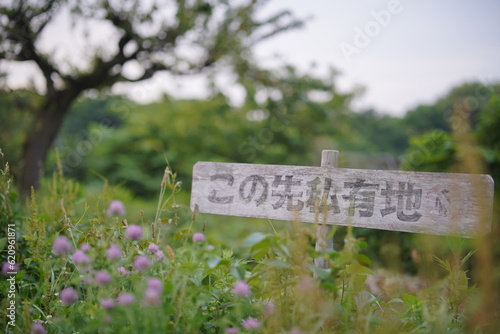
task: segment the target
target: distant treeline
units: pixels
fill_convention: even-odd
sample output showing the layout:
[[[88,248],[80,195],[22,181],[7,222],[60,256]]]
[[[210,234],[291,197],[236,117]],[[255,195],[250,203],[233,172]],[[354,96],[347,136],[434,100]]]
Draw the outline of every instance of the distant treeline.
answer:
[[[73,107],[56,141],[56,147],[66,175],[87,183],[104,176],[112,184],[121,183],[137,195],[147,197],[156,195],[167,161],[183,182],[185,189],[189,189],[192,167],[196,161],[214,161],[298,165],[318,165],[321,149],[337,149],[341,151],[341,166],[357,168],[398,168],[433,171],[453,170],[453,164],[457,159],[457,136],[453,135],[457,115],[466,118],[473,139],[495,178],[499,177],[500,146],[500,85],[486,85],[479,83],[468,83],[455,88],[431,105],[419,105],[401,117],[385,115],[373,110],[354,111],[350,104],[352,97],[333,94],[327,101],[316,102],[312,99],[294,99],[293,108],[269,97],[265,104],[250,103],[237,107],[232,106],[224,96],[216,95],[206,100],[179,100],[165,96],[162,101],[145,105],[137,104],[122,96],[104,95],[82,98]],[[38,95],[29,91],[0,92],[0,144],[5,156],[15,170],[19,166],[23,140],[31,124],[31,115],[39,100]],[[55,154],[53,149],[48,166],[54,166]]]

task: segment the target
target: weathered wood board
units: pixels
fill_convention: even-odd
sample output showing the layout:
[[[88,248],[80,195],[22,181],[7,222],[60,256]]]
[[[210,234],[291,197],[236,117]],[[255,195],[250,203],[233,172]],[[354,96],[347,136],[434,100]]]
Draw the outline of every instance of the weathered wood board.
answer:
[[[433,173],[312,167],[225,163],[199,162],[193,167],[193,179],[191,201],[191,209],[197,212],[246,217],[251,217],[337,225],[350,225],[358,227],[442,235],[453,235],[471,237],[489,232],[491,225],[491,217],[493,202],[493,179],[488,175]]]

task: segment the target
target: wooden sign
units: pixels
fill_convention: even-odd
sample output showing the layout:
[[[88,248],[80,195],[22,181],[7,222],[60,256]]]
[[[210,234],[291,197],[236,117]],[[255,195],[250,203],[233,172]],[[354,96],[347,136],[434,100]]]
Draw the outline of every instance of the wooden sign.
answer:
[[[199,162],[193,167],[193,179],[191,201],[191,210],[198,212],[225,215],[295,221],[334,225],[350,225],[358,227],[442,235],[453,235],[469,237],[486,233],[490,231],[493,200],[493,179],[487,175],[410,172],[396,171],[269,165]]]

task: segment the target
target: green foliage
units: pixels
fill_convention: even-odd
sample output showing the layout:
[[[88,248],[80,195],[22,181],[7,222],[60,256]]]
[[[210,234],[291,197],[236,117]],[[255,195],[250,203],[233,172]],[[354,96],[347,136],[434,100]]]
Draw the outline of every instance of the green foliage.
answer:
[[[223,333],[231,326],[243,332],[274,333],[296,332],[319,333],[397,333],[404,332],[427,333],[468,333],[470,328],[477,333],[487,333],[487,322],[471,324],[470,313],[481,299],[478,288],[470,287],[464,266],[472,254],[461,257],[460,247],[454,247],[453,258],[436,258],[436,263],[443,268],[443,276],[432,282],[426,281],[428,288],[415,291],[403,290],[399,292],[380,294],[368,289],[367,278],[375,277],[370,258],[360,252],[367,247],[366,241],[353,237],[353,227],[348,227],[342,248],[318,253],[314,251],[314,227],[294,223],[289,231],[266,234],[256,231],[249,234],[237,249],[229,249],[224,242],[193,238],[193,232],[202,232],[204,228],[194,216],[191,221],[178,218],[175,196],[181,189],[169,167],[164,174],[155,222],[151,223],[134,223],[142,226],[143,236],[134,238],[129,234],[133,222],[102,214],[103,209],[88,208],[72,183],[56,173],[52,184],[42,187],[48,196],[33,194],[30,213],[16,222],[18,250],[16,258],[20,268],[16,276],[16,332],[29,332],[37,321],[50,333],[116,333],[158,332],[181,333]],[[66,236],[73,250],[62,255],[54,245],[58,236]],[[69,302],[61,295],[66,288],[72,288],[78,296],[77,300]],[[2,198],[9,193],[8,183],[10,179],[4,169],[1,191]],[[312,259],[319,256],[327,259],[328,269],[314,267]],[[8,282],[3,278],[0,283],[2,297],[1,308],[12,298],[4,295]],[[108,251],[111,245],[119,245],[121,252],[116,258],[110,258]],[[129,305],[119,301],[123,293],[130,293],[134,299]],[[245,329],[246,321],[251,318],[258,329]],[[28,229],[29,222],[47,222],[37,225],[38,231]],[[137,263],[138,256],[150,264],[141,269]],[[85,207],[84,215],[70,208]],[[236,281],[243,285],[243,290],[236,290]],[[98,276],[104,272],[110,274],[104,279]],[[27,247],[38,236],[35,246]],[[2,328],[7,328],[2,317]],[[43,238],[40,229],[46,229]],[[152,277],[160,280],[151,283]]]
[[[500,124],[500,93],[492,96],[488,104],[479,116],[479,121],[476,130],[476,136],[486,162],[493,177],[496,181],[500,181],[500,132],[498,131]]]
[[[434,130],[420,136],[410,138],[410,148],[406,151],[405,156],[401,163],[401,169],[406,170],[414,170],[432,172],[438,172],[447,171],[452,166],[456,150],[452,135],[442,130]]]
[[[455,107],[462,106],[467,109],[470,113],[469,121],[474,128],[477,123],[480,111],[484,109],[492,95],[500,93],[500,86],[492,84],[485,84],[478,82],[469,82],[453,88],[444,96],[440,98],[434,103],[430,105],[420,105],[414,109],[407,112],[403,119],[407,133],[411,136],[416,136],[421,135],[428,131],[436,129],[442,130],[447,132],[451,131],[450,123]]]
[[[435,130],[410,139],[410,146],[402,160],[401,168],[406,170],[429,171],[439,172],[448,171],[460,171],[460,165],[461,161],[457,155],[457,147],[460,139],[442,130]],[[496,181],[500,181],[500,138],[498,132],[500,125],[500,95],[492,93],[487,103],[483,104],[481,109],[475,111],[476,124],[472,130],[472,136],[476,140],[478,149],[480,150],[480,157],[486,162],[487,170],[493,177]]]
[[[29,128],[33,120],[33,112],[40,102],[40,96],[29,90],[18,90],[12,91],[0,89],[0,142],[2,146],[3,153],[5,156],[5,161],[10,161],[12,174],[16,174],[18,165],[21,159],[22,147],[25,137],[25,133]]]

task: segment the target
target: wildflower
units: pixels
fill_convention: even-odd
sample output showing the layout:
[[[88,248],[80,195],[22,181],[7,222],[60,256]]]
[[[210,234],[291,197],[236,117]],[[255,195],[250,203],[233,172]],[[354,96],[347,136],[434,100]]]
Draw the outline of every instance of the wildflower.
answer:
[[[7,262],[3,262],[2,267],[2,272],[6,275],[10,272],[17,272],[19,269],[18,265],[16,263],[12,264],[12,265]]]
[[[90,251],[91,248],[89,244],[87,243],[85,243],[80,246],[80,250],[84,251],[82,252],[86,252]]]
[[[89,285],[93,283],[93,282],[92,278],[88,277],[84,277],[82,281],[84,285]]]
[[[127,305],[131,304],[135,301],[135,297],[130,293],[121,293],[117,298],[117,300],[118,304],[123,305]]]
[[[82,250],[78,250],[73,254],[72,259],[73,263],[76,264],[86,264],[90,263],[90,259]]]
[[[68,254],[72,252],[72,248],[71,244],[67,238],[63,236],[60,236],[54,240],[53,245],[52,252],[57,256]]]
[[[99,286],[100,285],[104,285],[110,282],[111,282],[112,278],[110,274],[106,271],[104,270],[100,270],[102,271],[98,271],[95,275],[95,279]]]
[[[155,255],[156,259],[156,261],[160,262],[161,261],[164,259],[164,255],[163,251],[159,250],[158,250]]]
[[[205,247],[207,248],[205,249],[210,251],[215,249],[214,245],[208,245]]]
[[[192,241],[195,242],[201,242],[205,241],[205,237],[203,233],[201,233],[197,232],[199,233],[194,233],[192,237]]]
[[[129,225],[126,232],[126,237],[131,240],[138,240],[142,238],[142,236],[143,232],[141,227],[137,225],[131,224],[133,225]]]
[[[130,271],[125,269],[124,267],[119,267],[117,270],[120,275],[125,276],[130,276]]]
[[[150,261],[149,260],[146,256],[142,255],[140,255],[134,258],[134,268],[138,271],[144,271],[150,267],[151,265]]]
[[[235,334],[239,333],[239,329],[236,327],[228,327],[225,329],[225,333],[228,334]]]
[[[123,202],[119,200],[114,200],[110,202],[107,212],[107,216],[119,215],[123,216],[126,214],[125,207]]]
[[[248,297],[250,296],[250,288],[248,284],[244,281],[238,281],[234,284],[233,291],[232,289],[233,294],[237,296]]]
[[[77,294],[75,290],[73,288],[69,287],[62,290],[60,294],[60,299],[63,305],[68,306],[69,306],[75,303],[79,299]]]
[[[108,260],[119,259],[121,258],[122,254],[121,249],[118,245],[114,244],[113,244],[107,249],[106,253],[106,257]]]
[[[261,325],[260,321],[257,319],[252,317],[248,317],[242,321],[242,325],[244,328],[248,330],[255,329],[259,328]]]
[[[115,302],[110,298],[105,298],[100,301],[102,308],[108,310],[114,308],[115,304]]]
[[[150,278],[147,283],[147,289],[160,292],[160,294],[163,290],[163,284],[161,280],[159,278],[153,277],[154,278]]]
[[[154,254],[159,251],[159,246],[154,243],[151,243],[148,248],[149,252],[152,254]]]
[[[265,317],[269,317],[273,315],[276,311],[276,307],[273,301],[269,300],[268,302],[264,304],[263,312]]]
[[[147,288],[144,294],[143,301],[143,305],[146,306],[158,306],[162,303],[161,302],[160,296],[162,292]]]
[[[47,332],[46,330],[40,322],[33,322],[31,332],[31,334],[46,334]]]
[[[313,279],[309,277],[303,277],[298,284],[297,289],[298,287],[298,290],[305,294],[307,294],[313,292],[315,289],[315,285]]]
[[[289,334],[302,334],[304,333],[300,328],[296,327],[292,327],[290,330]]]

